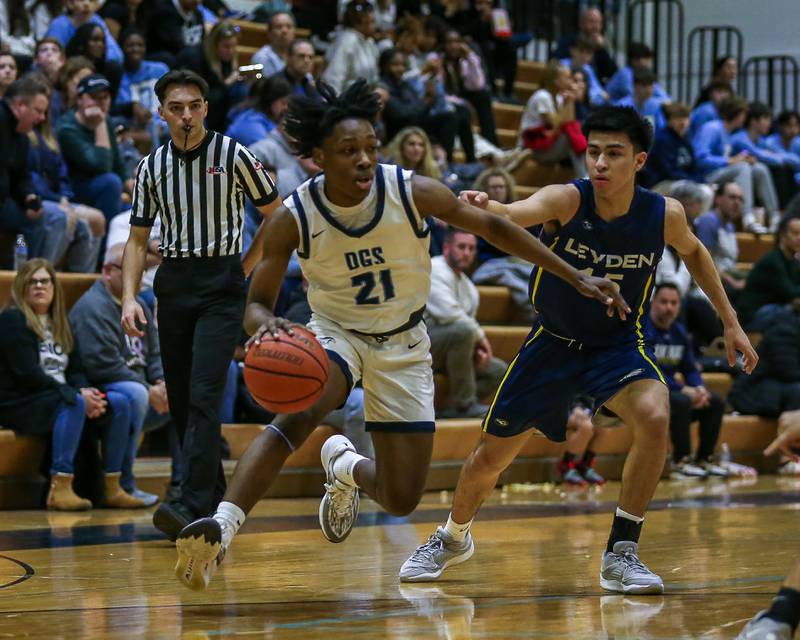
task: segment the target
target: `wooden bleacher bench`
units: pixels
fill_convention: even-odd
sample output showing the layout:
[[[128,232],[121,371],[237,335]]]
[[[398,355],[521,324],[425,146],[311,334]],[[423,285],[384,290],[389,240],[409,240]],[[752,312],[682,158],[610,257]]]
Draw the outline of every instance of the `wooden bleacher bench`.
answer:
[[[543,81],[546,70],[546,63],[526,60],[519,60],[517,68],[516,80],[540,85]]]
[[[242,20],[230,20],[231,23],[239,28],[238,41],[238,47],[245,46],[259,48],[268,43],[269,39],[268,33],[269,31],[267,24]]]
[[[517,129],[496,128],[496,134],[499,146],[504,149],[512,149],[516,147],[519,133]]]
[[[746,263],[754,263],[762,256],[775,247],[775,238],[773,234],[756,235],[749,232],[737,232],[736,236],[739,249],[739,261]]]
[[[532,187],[542,187],[551,184],[565,184],[574,179],[574,173],[572,169],[558,165],[544,165],[537,163],[534,159],[529,157],[519,164],[511,173],[518,185]]]
[[[99,277],[99,274],[58,273],[57,276],[62,286],[64,294],[67,311]],[[17,272],[14,271],[0,270],[0,308],[4,307],[10,300],[12,285]]]
[[[492,106],[496,127],[503,129],[519,130],[522,116],[524,109],[521,105],[516,105],[499,102],[493,102]]]

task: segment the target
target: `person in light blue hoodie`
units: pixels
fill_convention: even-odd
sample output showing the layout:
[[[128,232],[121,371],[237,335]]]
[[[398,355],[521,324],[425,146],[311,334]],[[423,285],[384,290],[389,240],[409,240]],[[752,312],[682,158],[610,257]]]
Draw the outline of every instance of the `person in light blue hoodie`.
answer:
[[[693,139],[698,168],[707,183],[716,183],[728,179],[735,181],[742,189],[745,198],[743,222],[745,229],[760,233],[766,232],[765,226],[756,219],[753,211],[754,195],[759,199],[764,208],[771,225],[776,225],[780,217],[778,198],[769,168],[745,151],[733,154],[732,134],[744,125],[748,107],[746,100],[740,97],[733,97],[723,101],[719,107],[721,119],[705,123]]]
[[[800,116],[796,111],[786,110],[777,115],[777,131],[766,137],[766,144],[768,148],[774,151],[783,153],[795,171],[800,171]]]
[[[253,88],[250,108],[246,108],[237,115],[224,134],[247,146],[262,140],[279,124],[286,112],[290,96],[293,95],[293,89],[285,79],[279,76],[275,76],[259,81]]]
[[[631,107],[650,122],[656,133],[666,126],[666,120],[662,108],[662,102],[654,96],[655,80],[655,74],[649,67],[641,66],[633,69],[633,93],[626,96],[614,102],[615,106]]]
[[[690,119],[689,138],[694,138],[702,126],[707,122],[719,119],[718,107],[722,101],[733,96],[733,90],[729,83],[722,81],[714,81],[709,86],[708,92],[710,97],[708,101],[704,101],[691,110]]]
[[[579,68],[583,70],[587,80],[589,101],[591,105],[596,106],[608,103],[608,95],[590,63],[594,54],[594,47],[589,40],[581,36],[576,41],[570,48],[571,57],[560,60],[561,64],[570,69]]]
[[[652,70],[653,62],[653,52],[646,44],[639,42],[633,42],[628,45],[627,58],[627,66],[620,68],[609,80],[606,85],[606,90],[612,103],[632,95],[634,91],[634,69],[638,67],[646,67]],[[673,100],[660,83],[654,81],[653,90],[653,97],[661,103]]]
[[[103,19],[94,12],[94,3],[90,0],[66,0],[67,13],[56,17],[51,23],[44,37],[54,37],[65,47],[75,34],[78,28],[88,22],[95,23],[103,29],[106,39],[106,60],[122,64],[123,58],[123,53],[119,45],[110,32]]]
[[[119,37],[125,56],[120,86],[115,102],[115,111],[130,120],[132,124],[140,129],[149,130],[154,147],[158,145],[165,125],[158,112],[159,103],[154,88],[158,79],[169,71],[169,67],[162,62],[145,60],[145,36],[137,27],[128,27]]]
[[[770,149],[766,142],[766,136],[772,128],[772,111],[766,104],[759,102],[752,102],[749,106],[744,128],[734,133],[731,138],[733,154],[739,153],[743,151],[768,167],[771,173],[776,189],[780,206],[783,210],[797,191],[797,184],[794,178],[794,170],[788,153],[783,151],[777,151]]]

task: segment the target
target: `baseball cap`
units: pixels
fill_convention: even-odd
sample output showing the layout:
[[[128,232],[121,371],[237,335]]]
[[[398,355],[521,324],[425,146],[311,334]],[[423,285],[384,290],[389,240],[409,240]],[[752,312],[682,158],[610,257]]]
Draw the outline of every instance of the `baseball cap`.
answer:
[[[106,91],[111,92],[111,86],[108,80],[103,75],[97,74],[92,74],[81,79],[76,90],[78,95],[90,94],[94,94]]]

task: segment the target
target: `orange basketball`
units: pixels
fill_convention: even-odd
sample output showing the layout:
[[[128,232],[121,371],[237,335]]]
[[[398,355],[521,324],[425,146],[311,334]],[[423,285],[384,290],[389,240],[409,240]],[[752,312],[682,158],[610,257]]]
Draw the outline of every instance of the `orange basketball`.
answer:
[[[263,338],[260,344],[252,346],[245,357],[244,378],[247,387],[254,399],[267,410],[276,413],[295,413],[305,410],[316,402],[322,394],[328,377],[329,362],[327,354],[312,332],[302,327],[293,327],[293,336],[281,331],[276,338],[268,335]]]

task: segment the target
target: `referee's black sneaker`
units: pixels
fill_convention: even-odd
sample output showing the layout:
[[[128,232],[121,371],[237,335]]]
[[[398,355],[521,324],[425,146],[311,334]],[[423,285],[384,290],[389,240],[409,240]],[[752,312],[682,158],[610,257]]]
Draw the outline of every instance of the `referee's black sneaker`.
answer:
[[[153,515],[153,525],[159,530],[166,535],[168,539],[174,542],[181,530],[189,524],[194,518],[187,508],[179,503],[170,503],[162,502],[155,511]]]

